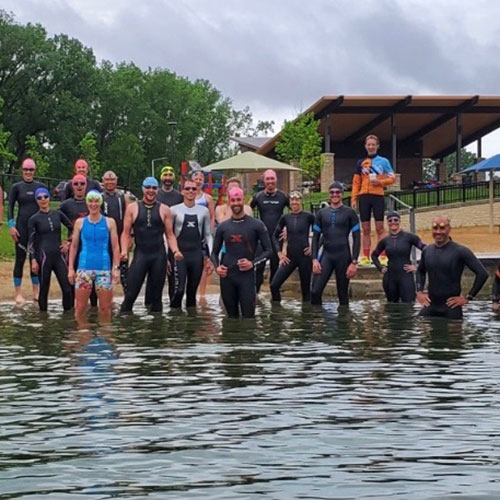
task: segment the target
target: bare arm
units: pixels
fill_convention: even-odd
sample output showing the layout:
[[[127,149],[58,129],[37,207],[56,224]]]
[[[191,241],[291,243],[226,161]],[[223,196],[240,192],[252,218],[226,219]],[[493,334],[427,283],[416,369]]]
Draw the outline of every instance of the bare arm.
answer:
[[[110,238],[112,251],[113,263],[113,268],[117,268],[119,264],[120,260],[120,250],[118,237],[116,223],[112,218],[106,216],[106,221],[108,229],[110,232]]]
[[[210,229],[213,231],[215,227],[215,204],[212,196],[207,194],[206,195],[207,203],[210,216]]]
[[[74,264],[76,255],[78,250],[81,228],[82,228],[83,218],[75,220],[74,226],[69,254],[68,263],[68,280],[70,284],[74,284],[74,277],[75,273]]]

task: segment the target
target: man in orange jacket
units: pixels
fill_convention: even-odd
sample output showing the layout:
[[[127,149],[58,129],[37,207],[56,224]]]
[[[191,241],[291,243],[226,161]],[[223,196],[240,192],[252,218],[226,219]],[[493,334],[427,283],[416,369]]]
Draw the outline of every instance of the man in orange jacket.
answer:
[[[351,203],[352,209],[358,207],[359,211],[362,229],[362,235],[363,257],[358,265],[363,266],[370,265],[371,227],[370,221],[372,212],[375,220],[375,227],[378,240],[385,236],[384,225],[384,213],[385,209],[384,198],[384,187],[393,184],[395,180],[395,175],[389,160],[377,154],[380,144],[378,137],[374,135],[368,135],[365,140],[365,148],[368,154],[365,158],[358,160],[353,178]],[[382,255],[381,262],[387,259]]]

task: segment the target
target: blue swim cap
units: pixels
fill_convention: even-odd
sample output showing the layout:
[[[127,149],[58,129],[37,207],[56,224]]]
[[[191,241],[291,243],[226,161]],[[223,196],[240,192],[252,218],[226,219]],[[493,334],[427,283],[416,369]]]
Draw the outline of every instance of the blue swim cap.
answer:
[[[47,188],[43,187],[42,187],[35,189],[35,198],[36,198],[41,195],[47,195],[50,199],[50,193]]]
[[[153,177],[146,177],[143,182],[142,185],[143,188],[147,186],[153,186],[158,188],[159,186],[159,184],[157,180]]]

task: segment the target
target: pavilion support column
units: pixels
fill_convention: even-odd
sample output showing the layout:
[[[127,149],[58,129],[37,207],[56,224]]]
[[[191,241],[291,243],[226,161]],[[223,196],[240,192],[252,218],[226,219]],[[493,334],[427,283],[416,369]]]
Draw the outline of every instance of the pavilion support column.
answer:
[[[394,112],[391,116],[391,139],[392,153],[391,157],[392,165],[395,173],[397,170],[397,128],[396,115]]]
[[[327,192],[330,185],[334,179],[334,153],[324,153],[321,155],[322,161],[321,171],[320,178],[321,188],[321,192]]]
[[[301,192],[302,184],[302,171],[299,162],[293,159],[290,163],[291,166],[301,169],[298,171],[289,171],[289,191],[297,190]]]
[[[324,137],[325,149],[325,153],[330,153],[331,151],[331,140],[330,119],[330,114],[327,114],[325,120],[325,128]]]
[[[463,130],[462,123],[462,113],[457,113],[456,118],[456,167],[455,171],[458,172],[461,170],[461,159],[462,139],[462,134]]]
[[[478,160],[481,160],[482,158],[482,140],[480,137],[477,141],[477,156]]]
[[[441,183],[445,184],[447,182],[448,178],[447,168],[447,164],[442,161],[439,161],[441,162],[437,164],[437,180]]]

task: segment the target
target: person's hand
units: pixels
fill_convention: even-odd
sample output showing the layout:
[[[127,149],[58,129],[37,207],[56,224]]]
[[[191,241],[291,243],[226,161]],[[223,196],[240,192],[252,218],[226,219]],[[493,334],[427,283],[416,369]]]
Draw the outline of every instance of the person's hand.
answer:
[[[417,292],[416,298],[418,303],[423,306],[426,307],[430,306],[431,302],[429,297],[427,293],[423,292]]]
[[[71,244],[71,242],[67,240],[63,242],[62,242],[60,246],[60,250],[63,255],[67,255],[69,251]]]
[[[411,264],[405,264],[403,267],[404,271],[408,273],[412,273],[416,271],[417,267]]]
[[[181,252],[178,250],[177,250],[173,253],[175,261],[179,261],[183,259],[184,258],[182,252]]]
[[[113,268],[112,273],[112,282],[115,284],[119,282],[120,274],[119,269],[115,268]]]
[[[313,262],[313,273],[316,274],[321,274],[322,270],[322,267],[319,261],[320,260],[314,259]]]
[[[36,260],[32,260],[31,265],[31,269],[32,273],[37,275],[39,271],[39,266]]]
[[[120,254],[120,259],[123,263],[124,262],[128,260],[128,251],[126,250],[122,250]]]
[[[499,312],[500,310],[500,302],[493,302],[492,305],[492,310],[496,312]]]
[[[10,235],[13,241],[17,243],[20,235],[18,230],[14,227],[12,227],[8,230],[10,231]]]
[[[349,279],[353,278],[355,275],[357,271],[357,265],[353,263],[350,263],[348,267],[346,273],[346,277]]]
[[[312,249],[309,245],[308,247],[304,248],[304,255],[309,256],[313,255],[312,254]]]
[[[238,267],[240,271],[248,271],[252,269],[253,267],[253,262],[245,258],[241,259],[240,258],[237,262]]]
[[[208,260],[205,266],[205,272],[207,276],[211,275],[214,271],[214,267],[211,261],[209,260]]]
[[[170,260],[167,260],[167,275],[170,275],[172,272],[172,266]]]
[[[468,299],[466,297],[462,296],[455,296],[448,298],[448,299],[446,303],[447,306],[453,309],[454,308],[462,306],[468,303]]]
[[[279,241],[283,240],[287,238],[287,229],[285,226],[284,228],[280,234],[279,237]]]
[[[227,267],[223,265],[219,265],[216,269],[216,273],[222,278],[225,278],[227,275]]]
[[[282,265],[286,265],[290,263],[290,259],[282,252],[278,252],[279,264]]]
[[[74,269],[68,269],[68,280],[71,285],[74,285],[75,283],[75,273]]]
[[[357,201],[355,201],[351,200],[351,207],[354,211],[355,210],[357,209]]]

